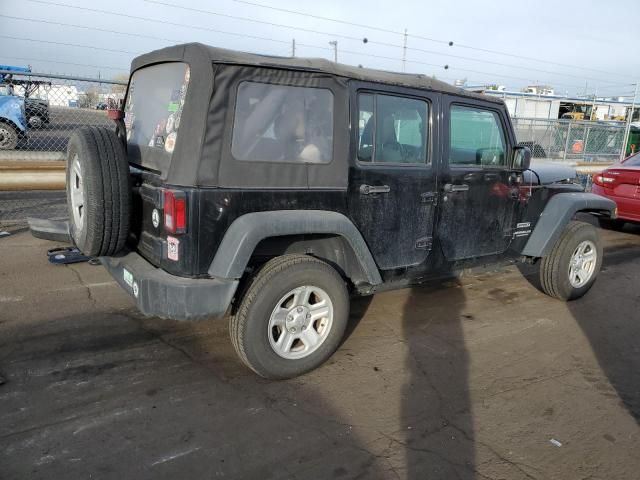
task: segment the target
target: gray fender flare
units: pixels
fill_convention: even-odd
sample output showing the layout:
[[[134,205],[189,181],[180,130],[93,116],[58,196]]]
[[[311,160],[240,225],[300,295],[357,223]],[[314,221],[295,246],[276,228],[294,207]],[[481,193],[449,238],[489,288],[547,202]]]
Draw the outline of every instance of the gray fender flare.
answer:
[[[354,251],[360,266],[369,284],[378,286],[382,281],[378,268],[362,236],[351,220],[341,213],[321,210],[279,210],[274,211],[249,213],[238,217],[228,228],[209,268],[208,273],[215,278],[237,279],[241,278],[255,248],[261,240],[271,237],[300,234],[335,234],[344,238]]]
[[[543,257],[549,254],[565,227],[575,214],[580,211],[603,214],[613,217],[616,206],[615,202],[608,199],[591,193],[577,192],[570,193],[559,193],[551,197],[541,214],[535,227],[522,252],[522,256],[535,257]]]

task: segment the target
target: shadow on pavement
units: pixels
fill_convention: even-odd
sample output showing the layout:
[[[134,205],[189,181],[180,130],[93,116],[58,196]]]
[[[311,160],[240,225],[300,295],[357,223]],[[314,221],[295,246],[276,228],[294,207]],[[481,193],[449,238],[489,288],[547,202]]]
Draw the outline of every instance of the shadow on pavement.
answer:
[[[466,349],[462,324],[463,320],[472,320],[474,316],[465,313],[465,294],[457,281],[452,281],[445,287],[427,287],[411,289],[404,307],[403,318],[404,335],[408,350],[406,368],[409,373],[409,381],[405,383],[402,395],[402,424],[406,437],[407,479],[475,479],[475,456],[473,423],[468,384],[469,356]]]
[[[640,286],[640,226],[627,224],[622,233],[599,230],[599,235],[607,239],[602,268],[598,278],[591,290],[582,298],[567,303],[568,309],[588,340],[600,367],[600,371],[591,369],[579,357],[574,356],[575,367],[580,370],[584,379],[603,395],[619,399],[620,403],[640,425],[640,358],[638,354],[640,334],[640,291],[630,297],[627,293],[630,285]],[[520,269],[526,279],[535,287],[541,291],[538,267],[522,265]],[[636,264],[636,269],[629,268],[629,264]]]
[[[568,308],[588,339],[605,378],[596,372],[584,371],[583,377],[606,396],[612,386],[620,402],[640,425],[640,358],[639,352],[640,326],[640,249],[640,226],[627,225],[622,233],[605,232],[607,236],[615,237],[617,245],[605,249],[602,270],[592,290],[581,299],[568,303]],[[634,286],[635,294],[629,295],[630,285]],[[635,264],[635,268],[628,267]]]

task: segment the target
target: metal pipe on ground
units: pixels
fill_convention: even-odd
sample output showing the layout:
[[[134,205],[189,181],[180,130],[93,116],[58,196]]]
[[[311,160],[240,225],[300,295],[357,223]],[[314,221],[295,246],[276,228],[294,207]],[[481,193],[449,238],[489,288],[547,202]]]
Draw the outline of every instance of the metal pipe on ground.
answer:
[[[46,161],[42,162],[34,161],[0,161],[0,191],[35,190],[65,190],[65,169],[66,163],[63,161]]]

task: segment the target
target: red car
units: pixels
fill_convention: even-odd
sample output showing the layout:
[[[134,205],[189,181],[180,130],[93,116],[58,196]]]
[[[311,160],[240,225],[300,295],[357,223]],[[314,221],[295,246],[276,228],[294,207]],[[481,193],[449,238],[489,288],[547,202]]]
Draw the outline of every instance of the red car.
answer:
[[[621,229],[626,222],[636,222],[640,223],[640,152],[626,159],[620,164],[616,164],[606,169],[593,177],[592,192],[610,199],[616,202],[618,209],[618,220],[602,220],[600,225],[605,228]]]

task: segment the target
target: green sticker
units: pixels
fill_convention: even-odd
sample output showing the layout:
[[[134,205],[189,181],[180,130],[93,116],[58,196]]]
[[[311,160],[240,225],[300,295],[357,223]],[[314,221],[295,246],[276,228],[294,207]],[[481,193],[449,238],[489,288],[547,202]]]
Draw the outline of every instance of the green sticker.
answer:
[[[171,112],[177,112],[179,109],[179,103],[177,102],[170,102],[168,105],[168,111]]]

